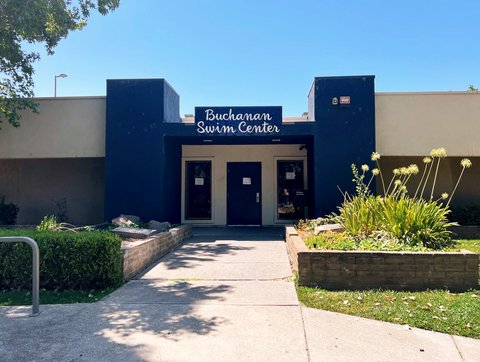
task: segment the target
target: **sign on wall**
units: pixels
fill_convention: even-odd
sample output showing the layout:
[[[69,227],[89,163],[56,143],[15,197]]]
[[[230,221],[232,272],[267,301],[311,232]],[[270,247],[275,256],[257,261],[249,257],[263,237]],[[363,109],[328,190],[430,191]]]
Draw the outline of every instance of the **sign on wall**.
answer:
[[[276,106],[269,107],[263,106],[251,106],[246,107],[240,106],[232,107],[195,107],[195,124],[197,133],[205,135],[245,136],[252,135],[276,135],[280,133],[282,122],[282,106]]]

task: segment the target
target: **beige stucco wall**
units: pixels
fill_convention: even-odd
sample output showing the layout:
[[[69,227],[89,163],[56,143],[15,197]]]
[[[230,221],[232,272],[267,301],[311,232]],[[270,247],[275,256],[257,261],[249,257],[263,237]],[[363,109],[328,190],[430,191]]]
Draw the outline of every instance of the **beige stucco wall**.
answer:
[[[472,92],[438,92],[436,93],[377,93],[375,98],[376,106],[376,145],[377,151],[386,156],[414,156],[428,154],[432,148],[445,147],[450,156],[480,156],[480,93]]]
[[[104,198],[104,158],[71,158],[69,159],[38,159],[0,160],[0,195],[6,196],[6,202],[12,202],[18,205],[20,209],[16,224],[37,224],[45,215],[56,214],[58,209],[55,203],[66,197],[68,221],[78,225],[99,223],[103,222]]]
[[[437,147],[445,147],[451,156],[480,156],[480,93],[470,92],[437,92],[435,93],[377,93],[375,97],[376,107],[376,150],[386,156],[413,156],[422,155]],[[39,115],[28,111],[24,112],[20,127],[16,129],[5,123],[0,133],[0,159],[40,158],[95,157],[105,157],[105,149],[106,97],[60,97],[58,98],[39,98],[35,100],[39,103]],[[285,117],[283,121],[288,122],[290,117]]]
[[[464,174],[452,201],[453,206],[480,204],[480,157],[471,158],[472,164],[472,168],[465,170]],[[461,157],[448,157],[441,161],[435,189],[434,199],[438,199],[443,192],[451,194],[462,168],[460,165]],[[409,180],[408,187],[409,193],[413,195],[422,176],[424,165],[421,157],[382,157],[380,163],[387,185],[393,174],[393,169],[412,164],[417,164],[420,169],[420,173]],[[433,181],[433,170],[428,183],[424,196],[429,198]],[[380,178],[377,178],[377,192],[382,194],[382,186],[380,182]]]
[[[226,192],[227,188],[226,175],[226,170],[227,162],[262,162],[262,225],[273,225],[277,223],[286,223],[276,219],[276,197],[277,193],[276,166],[276,160],[286,160],[293,159],[304,160],[304,183],[308,190],[307,179],[307,154],[306,149],[299,150],[301,145],[296,144],[292,145],[186,145],[182,146],[182,222],[186,223],[190,222],[184,219],[185,211],[185,160],[212,160],[212,220],[203,222],[199,221],[193,223],[206,223],[218,225],[226,225],[226,213],[227,207]]]
[[[0,132],[0,159],[51,158],[84,157],[105,157],[105,136],[106,102],[105,97],[75,97],[73,98],[37,98],[39,113],[23,112],[20,128],[16,128],[4,123]]]

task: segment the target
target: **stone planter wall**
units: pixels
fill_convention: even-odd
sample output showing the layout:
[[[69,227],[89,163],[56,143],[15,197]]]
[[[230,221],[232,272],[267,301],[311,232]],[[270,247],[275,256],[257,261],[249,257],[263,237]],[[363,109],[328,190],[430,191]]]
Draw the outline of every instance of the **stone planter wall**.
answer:
[[[170,229],[168,232],[164,232],[157,234],[150,238],[132,242],[122,246],[123,266],[123,272],[124,282],[129,280],[149,266],[152,262],[165,255],[186,239],[192,236],[192,227],[189,225],[182,225],[178,227]]]
[[[293,227],[286,227],[286,242],[292,269],[298,272],[298,279],[299,285],[310,286],[316,286],[327,289],[338,290],[374,289],[378,288],[400,290],[421,290],[443,288],[453,291],[462,291],[479,287],[479,255],[468,251],[447,253],[443,252],[427,252],[423,253],[411,252],[332,251],[310,251]]]

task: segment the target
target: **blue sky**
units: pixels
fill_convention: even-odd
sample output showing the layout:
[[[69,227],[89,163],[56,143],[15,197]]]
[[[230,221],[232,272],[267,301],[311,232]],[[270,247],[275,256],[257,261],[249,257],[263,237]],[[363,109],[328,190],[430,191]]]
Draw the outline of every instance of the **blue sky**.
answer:
[[[180,95],[181,113],[193,113],[195,105],[283,105],[285,115],[298,115],[307,110],[307,94],[314,76],[376,74],[376,91],[416,91],[465,90],[470,83],[480,87],[480,0],[448,1],[444,0],[388,1],[348,0],[339,1],[249,0],[121,0],[120,8],[105,17],[94,15],[85,29],[71,34],[59,44],[53,56],[43,56],[36,66],[35,85],[36,96],[53,96],[54,74],[67,73],[70,77],[58,80],[58,96],[105,95],[106,79],[125,78],[166,78]]]

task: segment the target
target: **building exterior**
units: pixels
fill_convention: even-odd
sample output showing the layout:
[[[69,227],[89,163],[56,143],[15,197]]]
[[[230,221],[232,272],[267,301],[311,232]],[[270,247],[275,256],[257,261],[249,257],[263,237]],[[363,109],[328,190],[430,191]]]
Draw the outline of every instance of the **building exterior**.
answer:
[[[18,224],[35,224],[45,215],[61,211],[75,224],[92,224],[111,219],[121,213],[138,215],[146,221],[153,219],[164,221],[214,225],[271,225],[289,223],[300,218],[321,216],[334,211],[342,200],[341,191],[353,191],[350,164],[370,163],[370,155],[375,150],[380,153],[382,170],[389,178],[393,168],[414,163],[421,165],[422,159],[432,148],[445,147],[450,156],[441,163],[438,192],[451,192],[461,169],[459,163],[462,157],[470,157],[474,166],[466,174],[454,200],[456,204],[480,204],[480,141],[480,93],[470,92],[398,93],[374,93],[374,76],[315,77],[308,95],[308,113],[298,117],[284,117],[280,106],[224,107],[196,107],[195,116],[180,117],[179,96],[165,79],[107,80],[107,97],[38,98],[39,114],[25,113],[18,130],[7,125],[0,131],[0,194],[20,207]]]

